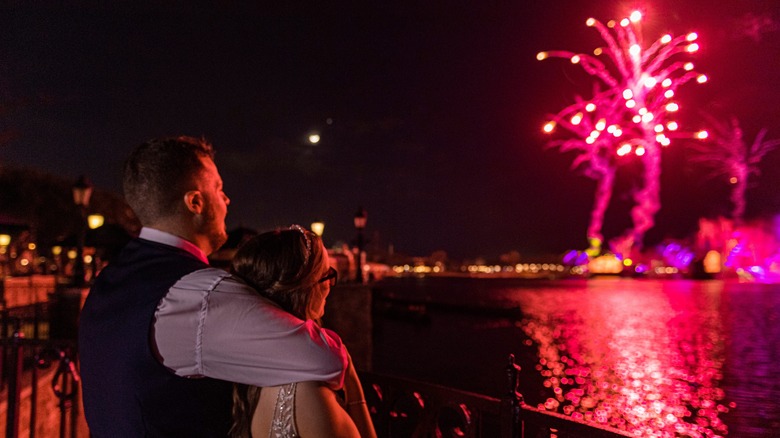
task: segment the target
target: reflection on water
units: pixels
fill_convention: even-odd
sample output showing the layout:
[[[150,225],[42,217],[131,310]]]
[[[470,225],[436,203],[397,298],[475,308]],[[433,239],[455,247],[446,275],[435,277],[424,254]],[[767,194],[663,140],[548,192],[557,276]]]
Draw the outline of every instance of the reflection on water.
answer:
[[[637,436],[730,437],[746,438],[780,436],[780,290],[780,285],[709,281],[705,282],[610,279],[582,281],[532,282],[454,278],[429,278],[421,279],[399,279],[379,286],[379,294],[401,300],[445,304],[429,305],[424,319],[374,316],[374,365],[376,370],[495,396],[504,394],[502,368],[508,353],[515,353],[522,364],[521,389],[527,402],[550,410],[628,430]],[[499,308],[500,312],[484,311]]]
[[[720,385],[725,357],[718,311],[721,291],[716,287],[703,293],[692,293],[682,282],[676,282],[674,291],[664,290],[663,282],[635,282],[628,280],[588,282],[584,289],[557,291],[554,295],[542,290],[523,296],[523,310],[526,315],[521,327],[538,344],[540,361],[536,368],[545,378],[544,386],[550,389],[549,399],[538,407],[630,431],[638,436],[671,437],[677,436],[714,437],[726,435],[729,430],[720,417],[735,405],[726,401]]]

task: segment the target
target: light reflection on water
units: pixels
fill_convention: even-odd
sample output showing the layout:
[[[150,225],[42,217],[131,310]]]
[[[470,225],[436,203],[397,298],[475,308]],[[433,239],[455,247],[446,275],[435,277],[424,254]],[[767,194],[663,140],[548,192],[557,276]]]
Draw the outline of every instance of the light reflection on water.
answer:
[[[780,285],[749,284],[715,281],[699,282],[614,279],[533,283],[455,278],[399,279],[379,287],[382,294],[404,300],[443,303],[444,307],[429,306],[425,320],[374,316],[374,370],[498,396],[503,393],[499,366],[509,352],[517,355],[523,366],[520,385],[528,403],[632,431],[638,436],[743,437],[780,437]],[[520,309],[518,314],[473,312],[474,308]]]
[[[555,295],[543,290],[525,294],[522,307],[526,316],[521,326],[538,347],[540,360],[536,368],[545,378],[544,386],[550,390],[549,398],[538,407],[627,430],[639,436],[672,437],[676,436],[707,437],[725,436],[729,430],[720,417],[735,405],[729,402],[720,386],[725,355],[721,323],[718,317],[721,290],[717,286],[703,293],[691,293],[690,283],[676,282],[674,290],[665,290],[663,282],[638,282],[620,279],[588,283],[583,289],[557,290]]]

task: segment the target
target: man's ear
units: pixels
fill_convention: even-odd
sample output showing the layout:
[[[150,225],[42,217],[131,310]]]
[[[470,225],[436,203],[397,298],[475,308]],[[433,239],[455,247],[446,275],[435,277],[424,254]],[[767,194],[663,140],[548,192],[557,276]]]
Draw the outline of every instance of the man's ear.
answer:
[[[186,192],[184,196],[184,203],[188,210],[194,214],[201,214],[203,210],[204,206],[204,201],[202,193],[197,190]]]

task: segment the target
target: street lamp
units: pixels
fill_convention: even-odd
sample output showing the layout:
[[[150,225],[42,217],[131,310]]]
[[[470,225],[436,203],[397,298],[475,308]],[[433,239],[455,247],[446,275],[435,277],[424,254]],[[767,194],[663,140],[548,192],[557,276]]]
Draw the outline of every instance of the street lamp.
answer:
[[[364,240],[363,231],[366,225],[367,217],[367,211],[362,207],[359,208],[354,217],[354,223],[357,233],[357,248],[358,252],[357,254],[356,269],[357,267],[356,279],[358,283],[363,283],[364,279],[363,271],[364,259],[364,251],[363,253]]]
[[[2,265],[2,277],[5,277],[7,274],[8,256],[6,255],[8,251],[8,247],[11,242],[11,236],[8,234],[0,234],[0,261]]]
[[[75,204],[79,209],[81,215],[79,223],[76,255],[73,273],[73,286],[83,286],[85,278],[84,255],[84,247],[87,223],[86,216],[86,210],[88,206],[92,192],[93,187],[89,180],[82,174],[72,188],[73,199]]]
[[[325,225],[324,222],[320,221],[316,221],[312,223],[311,224],[311,231],[315,234],[320,237],[323,235]]]
[[[87,218],[88,228],[94,230],[103,226],[105,220],[104,216],[103,216],[99,214],[94,214],[87,216]]]

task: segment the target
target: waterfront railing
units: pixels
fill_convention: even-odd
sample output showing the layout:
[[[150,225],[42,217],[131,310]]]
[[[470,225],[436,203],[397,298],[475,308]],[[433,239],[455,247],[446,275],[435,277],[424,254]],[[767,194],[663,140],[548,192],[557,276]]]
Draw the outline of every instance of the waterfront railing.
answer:
[[[514,357],[510,354],[507,369],[507,392],[501,399],[432,384],[367,372],[360,373],[368,405],[379,437],[390,438],[458,437],[469,438],[616,438],[634,436],[625,431],[582,421],[560,414],[537,409],[524,403],[522,395],[517,391],[519,367],[514,363]]]

